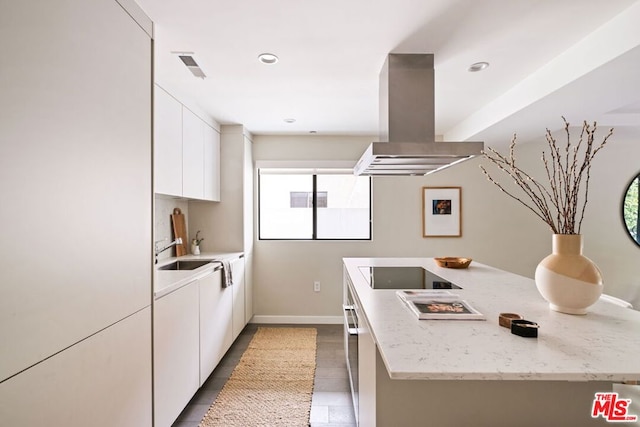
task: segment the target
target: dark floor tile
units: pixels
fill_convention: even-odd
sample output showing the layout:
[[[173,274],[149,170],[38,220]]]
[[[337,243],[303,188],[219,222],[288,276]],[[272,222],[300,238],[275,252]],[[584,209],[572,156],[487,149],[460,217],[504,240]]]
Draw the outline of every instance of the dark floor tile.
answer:
[[[328,358],[317,358],[316,363],[316,368],[336,368],[347,369],[346,360],[345,356],[338,355]]]
[[[209,389],[201,388],[194,396],[188,404],[203,404],[209,406],[214,402],[218,395],[221,389]]]
[[[235,365],[229,365],[223,366],[219,365],[214,371],[211,375],[214,377],[220,378],[224,378],[228,379],[233,371],[235,367]]]
[[[199,427],[200,421],[181,421],[177,420],[173,425],[172,427]]]
[[[212,375],[213,376],[210,376],[208,380],[202,385],[201,390],[217,390],[217,391],[221,390],[228,379],[229,378],[223,377],[216,377]]]
[[[337,359],[344,358],[344,350],[342,349],[318,349],[316,355],[316,356],[318,360],[325,359]]]
[[[316,366],[315,377],[318,378],[348,378],[348,374],[347,370],[343,367],[333,367],[335,366],[327,367],[320,367]]]
[[[174,424],[178,423],[187,422],[200,422],[210,407],[210,403],[206,404],[199,404],[188,404],[182,412]]]
[[[350,390],[349,380],[346,378],[316,378],[314,382],[314,391],[321,392],[334,391],[338,391],[349,392]]]
[[[325,352],[328,351],[344,351],[344,345],[342,341],[331,341],[327,342],[322,342],[322,346],[316,350],[319,351]]]

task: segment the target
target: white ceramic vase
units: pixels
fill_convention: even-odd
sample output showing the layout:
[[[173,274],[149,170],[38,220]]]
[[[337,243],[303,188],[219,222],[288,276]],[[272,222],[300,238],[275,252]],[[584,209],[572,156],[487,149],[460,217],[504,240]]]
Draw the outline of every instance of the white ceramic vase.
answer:
[[[191,246],[191,251],[193,255],[200,255],[200,250],[199,245],[192,243]]]
[[[582,255],[583,244],[581,235],[554,234],[552,244],[552,254],[543,259],[538,265],[535,272],[535,282],[539,292],[549,304],[551,310],[571,314],[587,314],[587,308],[598,300],[603,290],[603,284],[601,272],[595,264],[588,258]]]

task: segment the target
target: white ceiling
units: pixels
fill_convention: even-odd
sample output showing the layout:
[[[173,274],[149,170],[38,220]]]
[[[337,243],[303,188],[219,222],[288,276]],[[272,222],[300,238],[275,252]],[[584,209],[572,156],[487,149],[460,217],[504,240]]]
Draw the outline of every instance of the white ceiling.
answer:
[[[198,107],[222,124],[241,123],[253,134],[292,134],[375,135],[378,131],[378,74],[388,52],[435,54],[436,92],[436,133],[448,140],[481,139],[493,144],[507,139],[515,132],[524,137],[542,136],[545,128],[561,128],[561,114],[573,123],[596,120],[605,125],[640,125],[640,1],[630,0],[375,0],[136,0],[156,24],[156,82]],[[194,77],[172,51],[190,51],[207,76],[204,80]],[[256,58],[262,52],[276,53],[280,60],[276,65],[263,65]],[[477,74],[466,71],[470,64],[480,61],[490,61],[491,67]],[[284,123],[285,118],[296,118],[293,124]]]

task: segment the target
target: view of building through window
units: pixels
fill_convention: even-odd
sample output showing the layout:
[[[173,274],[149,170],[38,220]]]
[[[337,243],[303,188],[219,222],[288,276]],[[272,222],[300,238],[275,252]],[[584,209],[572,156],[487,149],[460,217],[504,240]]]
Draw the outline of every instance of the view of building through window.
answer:
[[[371,216],[370,177],[358,177],[351,174],[329,174],[325,175],[274,173],[260,172],[259,179],[259,239],[371,239],[370,220]],[[315,192],[317,207],[312,206]]]
[[[308,208],[313,206],[313,192],[293,192],[293,190],[290,194],[290,208]],[[327,208],[327,192],[317,192],[317,204],[318,208]]]

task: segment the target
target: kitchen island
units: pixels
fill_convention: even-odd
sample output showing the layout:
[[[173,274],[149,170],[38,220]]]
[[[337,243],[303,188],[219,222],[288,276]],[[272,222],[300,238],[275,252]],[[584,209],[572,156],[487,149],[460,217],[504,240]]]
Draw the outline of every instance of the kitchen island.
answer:
[[[603,417],[591,418],[591,411],[596,392],[611,392],[613,382],[640,379],[640,313],[602,300],[590,307],[587,315],[577,316],[551,311],[538,292],[532,279],[506,272],[475,262],[467,269],[439,268],[431,258],[344,258],[345,299],[350,290],[357,315],[357,411],[360,426],[404,426],[423,425],[446,426],[583,426],[608,424]],[[461,287],[452,291],[484,314],[487,320],[419,320],[397,296],[393,289],[372,289],[362,266],[419,266]],[[525,338],[514,335],[497,323],[500,312],[518,313],[540,325],[538,338]]]

